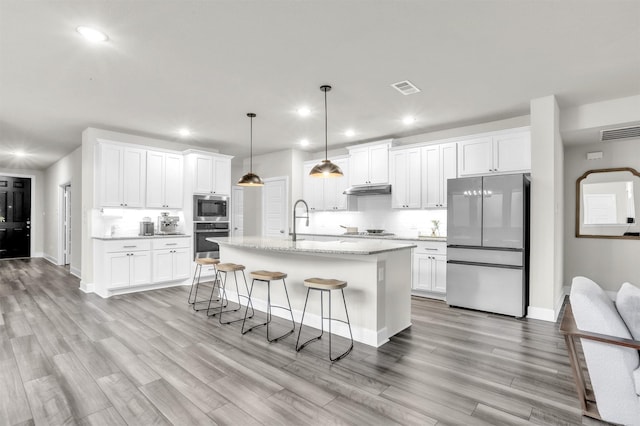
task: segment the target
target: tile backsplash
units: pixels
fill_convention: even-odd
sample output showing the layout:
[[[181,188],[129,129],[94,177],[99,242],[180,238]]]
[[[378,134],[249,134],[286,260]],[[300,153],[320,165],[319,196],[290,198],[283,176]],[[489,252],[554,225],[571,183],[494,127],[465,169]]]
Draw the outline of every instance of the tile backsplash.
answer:
[[[183,233],[190,233],[185,231],[185,224],[183,210],[131,209],[103,208],[105,209],[92,209],[92,236],[97,237],[112,236],[116,237],[137,236],[139,233],[139,224],[144,217],[149,217],[154,224],[155,231],[157,231],[158,218],[161,212],[168,211],[171,216],[178,216],[180,219],[178,225],[177,231]]]
[[[346,230],[339,225],[358,227],[359,232],[368,229],[382,229],[386,232],[394,233],[399,236],[414,237],[432,234],[433,220],[439,221],[438,236],[446,236],[446,227],[447,213],[446,209],[424,210],[420,209],[391,209],[391,195],[358,196],[358,211],[332,211],[311,213],[309,227],[304,226],[304,220],[299,219],[296,225],[298,233],[340,234]]]

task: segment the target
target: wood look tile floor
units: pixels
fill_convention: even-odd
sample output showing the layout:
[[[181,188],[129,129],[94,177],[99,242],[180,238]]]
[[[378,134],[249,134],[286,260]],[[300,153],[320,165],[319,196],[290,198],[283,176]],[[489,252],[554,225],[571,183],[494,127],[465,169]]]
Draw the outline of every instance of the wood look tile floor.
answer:
[[[412,326],[378,349],[358,344],[348,357],[332,365],[326,358],[327,339],[295,352],[295,334],[277,343],[267,344],[263,329],[241,336],[239,323],[221,326],[216,319],[195,311],[187,304],[188,286],[104,298],[79,291],[79,280],[62,267],[56,267],[41,259],[0,261],[0,425],[189,425],[212,424],[228,425],[331,424],[372,425],[410,424],[425,425],[563,425],[604,424],[581,416],[564,343],[554,323],[516,319],[448,307],[442,302],[418,298],[412,300]]]

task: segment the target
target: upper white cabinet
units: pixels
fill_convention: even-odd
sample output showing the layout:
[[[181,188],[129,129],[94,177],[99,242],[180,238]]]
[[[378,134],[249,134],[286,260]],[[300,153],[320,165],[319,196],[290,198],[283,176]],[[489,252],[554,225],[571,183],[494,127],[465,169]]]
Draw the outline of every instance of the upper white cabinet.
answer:
[[[194,193],[205,193],[226,195],[230,195],[231,187],[231,157],[229,156],[214,154],[195,154],[193,161],[193,185],[192,189]]]
[[[183,202],[183,156],[179,154],[151,151],[147,151],[147,157],[146,206],[150,208],[182,208]]]
[[[303,172],[303,196],[311,211],[319,211],[326,210],[331,211],[346,210],[348,198],[343,193],[345,189],[349,186],[349,161],[347,157],[329,158],[335,164],[343,170],[343,177],[337,178],[317,178],[309,176],[309,172],[319,161],[309,161],[304,163]]]
[[[97,151],[98,155],[96,163],[97,173],[96,192],[97,196],[96,207],[144,207],[145,196],[146,156],[146,150],[117,144],[99,143]]]
[[[528,171],[531,167],[530,131],[519,131],[479,137],[458,142],[458,175],[461,176]]]
[[[421,152],[422,164],[422,207],[429,208],[447,207],[447,179],[457,178],[457,147],[456,143],[447,143],[445,144],[431,145],[423,147]]]
[[[422,167],[421,152],[421,148],[412,148],[393,151],[389,153],[389,175],[392,191],[392,208],[421,208],[421,171]]]
[[[362,146],[349,147],[349,172],[350,176],[349,181],[351,185],[378,184],[389,183],[389,148],[392,146],[390,140],[382,143],[369,144]]]
[[[324,201],[323,205],[325,210],[347,210],[347,195],[343,194],[344,190],[349,186],[349,162],[347,157],[332,159],[332,162],[342,169],[343,177],[325,179],[311,178],[312,179],[324,181]]]

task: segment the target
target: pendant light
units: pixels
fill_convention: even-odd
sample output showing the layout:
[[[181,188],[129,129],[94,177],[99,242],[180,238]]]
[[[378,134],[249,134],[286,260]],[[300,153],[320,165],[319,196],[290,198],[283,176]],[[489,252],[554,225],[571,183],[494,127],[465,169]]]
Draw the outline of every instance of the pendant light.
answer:
[[[253,119],[257,115],[254,113],[247,113],[247,115],[250,119],[251,124],[250,127],[250,169],[249,173],[245,174],[238,182],[238,186],[249,186],[253,187],[260,186],[264,186],[264,183],[260,177],[252,172],[252,127]]]
[[[327,154],[328,150],[327,133],[327,92],[331,90],[331,86],[327,85],[323,85],[319,89],[324,92],[325,118],[325,159],[313,167],[309,174],[312,177],[325,178],[338,177],[342,177],[343,173],[340,167],[330,161]]]

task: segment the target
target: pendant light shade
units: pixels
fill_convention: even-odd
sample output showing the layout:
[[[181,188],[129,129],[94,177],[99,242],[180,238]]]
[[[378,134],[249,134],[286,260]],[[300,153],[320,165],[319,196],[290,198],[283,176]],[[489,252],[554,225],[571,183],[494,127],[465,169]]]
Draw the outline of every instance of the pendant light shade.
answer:
[[[343,173],[340,167],[328,160],[328,140],[327,136],[328,132],[327,127],[327,92],[331,90],[331,86],[327,85],[323,85],[319,89],[324,92],[325,118],[325,159],[323,160],[312,168],[309,174],[312,177],[326,178],[337,177],[342,177]]]
[[[253,119],[257,115],[254,113],[248,113],[247,115],[250,119],[250,171],[246,174],[236,183],[240,186],[253,186],[251,187],[260,186],[264,186],[264,183],[261,178],[252,171],[252,127]]]

